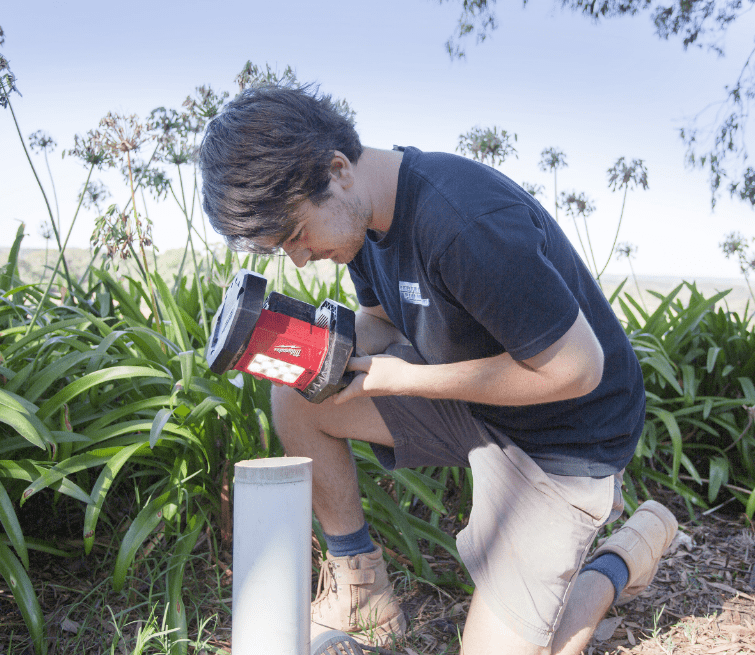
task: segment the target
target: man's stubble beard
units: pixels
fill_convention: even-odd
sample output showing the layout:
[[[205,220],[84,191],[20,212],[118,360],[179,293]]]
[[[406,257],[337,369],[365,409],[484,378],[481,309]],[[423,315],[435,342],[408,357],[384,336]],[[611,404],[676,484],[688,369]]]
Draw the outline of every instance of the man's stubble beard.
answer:
[[[341,201],[341,208],[344,213],[349,219],[349,223],[348,232],[344,242],[343,247],[338,249],[338,254],[342,253],[349,258],[342,261],[336,263],[347,263],[351,261],[361,249],[366,238],[366,234],[372,221],[373,216],[370,208],[365,206],[359,199],[349,201]]]

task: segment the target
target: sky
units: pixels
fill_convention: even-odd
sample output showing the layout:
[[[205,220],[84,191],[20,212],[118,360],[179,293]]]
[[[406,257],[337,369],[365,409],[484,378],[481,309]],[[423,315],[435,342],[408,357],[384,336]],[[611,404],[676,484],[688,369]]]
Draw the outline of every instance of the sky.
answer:
[[[60,155],[112,110],[145,118],[155,107],[177,108],[201,84],[236,94],[234,79],[247,61],[281,70],[290,64],[301,81],[318,83],[322,91],[347,100],[356,113],[356,125],[364,145],[382,148],[408,144],[427,151],[455,152],[461,135],[476,127],[497,127],[516,134],[518,157],[508,159],[499,168],[518,183],[541,184],[546,190],[540,201],[553,211],[553,176],[537,167],[543,150],[554,146],[565,153],[568,166],[558,172],[558,191],[584,192],[597,208],[588,220],[591,241],[600,266],[607,261],[621,209],[623,194],[609,191],[607,170],[620,158],[645,160],[650,189],[629,191],[619,240],[638,247],[632,265],[639,275],[673,276],[688,279],[741,277],[737,263],[724,257],[719,245],[732,230],[755,236],[755,211],[723,195],[712,212],[706,174],[684,167],[685,149],[677,131],[724,94],[724,86],[734,81],[753,46],[755,11],[736,22],[724,41],[725,58],[701,49],[684,50],[678,40],[660,41],[647,14],[594,23],[550,0],[498,1],[499,28],[482,44],[468,43],[466,60],[451,61],[443,48],[459,16],[458,3],[433,0],[396,0],[337,2],[331,0],[219,1],[212,3],[173,0],[106,3],[85,0],[5,2],[0,13],[5,42],[0,51],[9,61],[22,96],[11,97],[23,137],[42,129],[59,144],[49,158],[63,233],[68,231],[87,172],[78,160]],[[39,227],[48,214],[8,109],[0,111],[0,246],[10,246],[21,221],[27,226],[24,247],[45,248]],[[185,245],[186,222],[170,203],[149,207],[156,245],[163,251]],[[94,224],[94,212],[82,210],[71,233],[70,246],[87,247]],[[95,176],[108,186],[114,203],[124,206],[127,187],[113,174]],[[55,202],[43,155],[31,156],[55,212]],[[629,275],[628,261],[611,258],[607,274]],[[579,249],[574,227],[560,211],[561,225]]]

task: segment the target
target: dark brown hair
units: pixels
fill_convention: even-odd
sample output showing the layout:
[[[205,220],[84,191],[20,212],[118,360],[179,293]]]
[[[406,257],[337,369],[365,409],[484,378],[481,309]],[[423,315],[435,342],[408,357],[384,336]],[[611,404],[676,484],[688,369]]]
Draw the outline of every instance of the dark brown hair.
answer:
[[[232,101],[209,123],[199,150],[199,163],[203,180],[203,206],[214,229],[223,236],[231,249],[253,252],[269,252],[273,249],[260,246],[255,241],[260,238],[282,244],[296,228],[296,210],[304,199],[320,206],[329,196],[330,165],[336,149],[341,152],[353,163],[357,163],[363,149],[353,125],[336,107],[329,96],[319,96],[316,88],[271,85],[245,90]]]

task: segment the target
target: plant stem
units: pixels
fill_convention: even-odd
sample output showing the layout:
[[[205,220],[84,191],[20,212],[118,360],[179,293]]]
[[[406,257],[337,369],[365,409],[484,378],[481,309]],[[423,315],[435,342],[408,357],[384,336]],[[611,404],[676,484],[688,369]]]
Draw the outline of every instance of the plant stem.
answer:
[[[69,289],[73,289],[70,275],[64,255],[64,247],[61,243],[60,236],[48,199],[25,144],[18,121],[8,94],[2,81],[0,81],[0,92],[2,92],[7,104],[11,111],[12,118],[28,162],[36,180],[46,205],[60,253],[64,269],[66,279],[67,279]]]
[[[89,263],[80,277],[78,282],[79,286],[84,279],[84,278],[88,273],[92,266],[99,252],[101,246],[98,245],[92,252],[90,248],[91,257]]]
[[[197,176],[197,168],[195,163],[194,168],[194,193],[199,201],[196,206],[198,206],[204,233],[204,243],[207,255],[207,260],[208,270],[211,270],[211,263],[210,256],[211,254],[209,246],[209,240],[207,234],[207,222],[204,215],[202,205]],[[215,259],[213,252],[212,254],[213,259]]]
[[[629,264],[633,279],[641,302],[646,311],[649,312],[642,293],[639,286],[638,281],[631,262],[631,258],[628,257]]]
[[[53,272],[43,295],[38,304],[32,319],[28,325],[25,335],[28,335],[39,317],[43,305],[49,294],[52,285],[59,269],[61,263],[64,259],[64,252],[72,232],[83,201],[83,193],[82,193],[70,226],[66,238],[59,251],[59,255]],[[87,185],[94,169],[94,163],[90,167],[86,183]]]
[[[205,339],[209,340],[209,333],[202,280],[200,274],[195,251],[191,232],[192,222],[186,210],[186,201],[180,165],[176,165],[177,169],[181,188],[182,197],[184,201],[184,213],[187,223],[188,238],[191,249],[194,266],[195,278],[197,283],[201,314],[202,318],[201,322],[205,335]]]
[[[141,187],[142,178],[143,179],[159,148],[159,143],[153,151],[151,156],[138,179],[136,185],[135,190],[139,190]],[[123,209],[124,213],[128,211],[128,207],[133,200],[134,206],[136,203],[135,198],[133,194],[134,190],[133,184],[133,180],[131,177],[132,196],[128,200],[126,204]],[[130,175],[131,173],[131,169],[129,169]],[[130,157],[129,160],[130,163]]]
[[[749,280],[749,276],[746,270],[743,270],[743,276],[747,285],[751,297],[755,302],[755,293],[753,293],[753,289],[751,285]]]
[[[593,248],[592,248],[588,225],[586,220],[586,216],[583,213],[583,220],[585,228],[586,236],[591,257],[596,275],[596,279],[600,284],[600,276],[596,262]]]
[[[155,323],[158,333],[162,334],[161,323],[157,306],[157,302],[149,270],[148,263],[144,247],[140,223],[137,212],[134,187],[131,162],[130,157],[130,152],[126,151],[132,202],[137,236],[145,270],[145,277],[149,288]]]
[[[145,215],[145,217],[149,225],[150,222],[144,189],[142,187],[141,192]],[[152,248],[153,260],[155,271],[159,273],[158,268],[158,262],[156,254],[157,250],[153,242]]]
[[[584,255],[585,260],[585,264],[592,275],[592,271],[590,269],[589,259],[586,251],[576,219],[574,215],[572,215],[573,222],[575,227],[581,248]]]
[[[557,179],[557,170],[555,166],[553,170],[554,172],[554,192],[555,200],[554,204],[555,208],[555,219],[558,224],[558,202]]]
[[[628,186],[625,186],[625,191],[622,204],[621,212],[613,242],[611,249],[609,252],[607,260],[598,277],[600,277],[606,269],[608,265],[615,250],[616,245],[618,238],[619,233],[623,218],[628,189]]]
[[[56,208],[56,214],[58,223],[58,227],[60,227],[60,217],[59,208],[55,185],[53,176],[49,164],[46,148],[43,150],[46,167],[51,181],[51,185],[55,202]]]

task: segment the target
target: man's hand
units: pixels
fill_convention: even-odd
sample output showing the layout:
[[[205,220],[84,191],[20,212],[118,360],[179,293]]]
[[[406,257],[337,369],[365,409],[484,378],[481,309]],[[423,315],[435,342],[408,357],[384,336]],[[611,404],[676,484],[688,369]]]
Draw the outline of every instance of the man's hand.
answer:
[[[353,398],[364,396],[402,395],[401,381],[410,378],[410,369],[414,366],[399,358],[385,354],[352,357],[346,367],[346,371],[353,371],[357,373],[353,381],[335,396],[334,403],[341,404]]]

